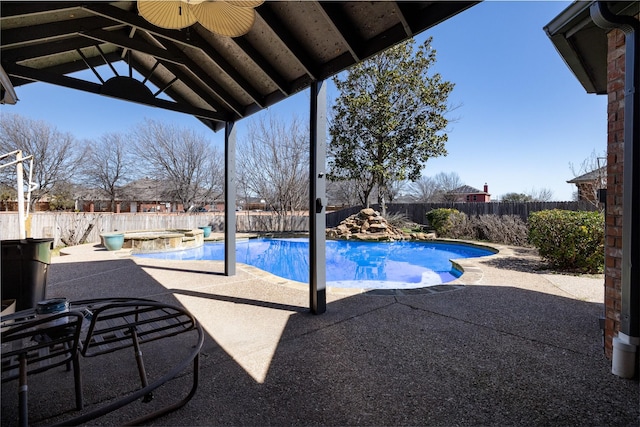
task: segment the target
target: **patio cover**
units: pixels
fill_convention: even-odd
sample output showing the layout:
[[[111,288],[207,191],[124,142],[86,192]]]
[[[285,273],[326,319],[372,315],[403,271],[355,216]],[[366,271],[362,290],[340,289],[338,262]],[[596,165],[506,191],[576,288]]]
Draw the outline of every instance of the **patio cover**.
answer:
[[[156,27],[139,16],[136,1],[96,2],[23,2],[1,1],[0,6],[0,80],[3,102],[14,103],[13,88],[33,82],[43,82],[193,115],[213,130],[225,129],[226,204],[225,221],[227,225],[225,260],[225,274],[235,274],[235,122],[305,89],[311,88],[311,126],[310,240],[313,248],[315,235],[324,239],[324,142],[327,128],[320,123],[326,118],[326,89],[322,81],[359,62],[423,31],[474,5],[477,1],[428,2],[364,1],[267,1],[256,8],[256,23],[246,35],[236,38],[215,35],[198,24],[181,30],[168,30]],[[310,284],[312,311],[323,312],[319,288],[324,289],[324,283]],[[318,253],[311,250],[310,269],[324,260],[324,246],[316,243]],[[92,82],[68,74],[90,69],[96,77]],[[127,63],[128,73],[119,74],[113,64]],[[321,282],[325,276],[317,274],[316,279]]]
[[[256,22],[247,35],[236,38],[215,35],[197,24],[182,30],[166,30],[154,26],[138,15],[136,1],[96,2],[20,2],[2,1],[1,6],[1,33],[0,42],[1,64],[14,87],[39,81],[194,115],[215,131],[223,129],[225,123],[242,119],[310,86],[312,81],[321,81],[362,60],[407,39],[477,3],[470,1],[442,2],[372,2],[268,1],[256,8]],[[144,79],[101,70],[100,84],[67,76],[80,70],[91,69],[98,75],[95,67],[124,61]],[[145,88],[149,82],[161,91]],[[161,97],[162,92],[172,99]]]

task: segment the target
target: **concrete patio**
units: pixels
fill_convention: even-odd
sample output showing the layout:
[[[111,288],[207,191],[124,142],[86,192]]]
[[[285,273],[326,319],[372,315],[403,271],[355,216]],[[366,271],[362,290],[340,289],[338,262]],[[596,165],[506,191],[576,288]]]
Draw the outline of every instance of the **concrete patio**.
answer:
[[[372,295],[356,290],[328,289],[326,314],[316,316],[308,313],[308,291],[304,285],[289,282],[248,266],[239,265],[236,277],[224,277],[222,261],[164,261],[123,256],[89,244],[67,249],[68,256],[54,257],[48,276],[48,297],[66,297],[73,300],[102,297],[145,297],[183,305],[195,315],[204,327],[206,338],[202,351],[200,385],[194,398],[185,407],[154,421],[152,425],[496,425],[533,425],[628,426],[640,424],[639,381],[620,379],[610,373],[610,362],[604,357],[598,320],[603,311],[603,279],[550,274],[530,268],[536,262],[528,250],[499,246],[500,253],[488,258],[462,261],[466,273],[453,284],[406,296]],[[61,420],[48,415],[72,388],[71,374],[53,369],[30,380],[30,421],[37,426]],[[119,380],[126,366],[81,360],[87,406],[95,396],[109,395],[111,385]],[[188,373],[158,390],[154,403],[135,403],[89,424],[94,425],[117,425],[146,411],[145,405],[159,404],[188,385]],[[2,386],[2,425],[14,425],[16,383],[7,383]],[[155,350],[168,357],[176,348],[151,349],[144,352],[151,356]],[[75,416],[72,404],[61,418]]]

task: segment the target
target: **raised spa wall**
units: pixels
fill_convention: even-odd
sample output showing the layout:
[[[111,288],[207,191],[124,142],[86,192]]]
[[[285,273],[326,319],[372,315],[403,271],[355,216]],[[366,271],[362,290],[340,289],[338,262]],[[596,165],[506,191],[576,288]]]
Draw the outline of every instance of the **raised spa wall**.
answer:
[[[131,249],[132,253],[172,251],[199,247],[204,244],[204,233],[202,229],[166,229],[164,230],[153,230],[131,231],[124,232],[124,243],[122,249]]]

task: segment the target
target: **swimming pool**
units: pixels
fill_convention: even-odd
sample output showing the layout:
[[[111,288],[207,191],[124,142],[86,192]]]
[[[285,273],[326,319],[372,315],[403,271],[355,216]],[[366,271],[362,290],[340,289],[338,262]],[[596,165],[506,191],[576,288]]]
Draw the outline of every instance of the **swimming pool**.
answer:
[[[436,285],[452,281],[461,276],[461,272],[453,267],[451,259],[478,257],[492,255],[493,251],[469,245],[438,242],[411,242],[407,241],[387,242],[371,242],[336,240],[327,240],[326,245],[326,272],[327,286],[346,288],[391,289],[409,289]],[[238,241],[236,245],[236,261],[257,267],[280,277],[308,284],[309,276],[309,259],[308,238],[258,238],[245,241]],[[224,243],[206,243],[202,247],[186,250],[169,252],[136,254],[139,257],[173,260],[224,260]]]

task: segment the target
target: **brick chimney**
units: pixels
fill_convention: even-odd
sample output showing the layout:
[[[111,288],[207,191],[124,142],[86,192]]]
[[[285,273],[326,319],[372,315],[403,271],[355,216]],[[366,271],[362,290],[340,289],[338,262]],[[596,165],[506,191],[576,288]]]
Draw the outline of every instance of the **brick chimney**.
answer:
[[[488,193],[488,186],[486,182],[484,185],[484,190],[482,190],[486,193]]]

